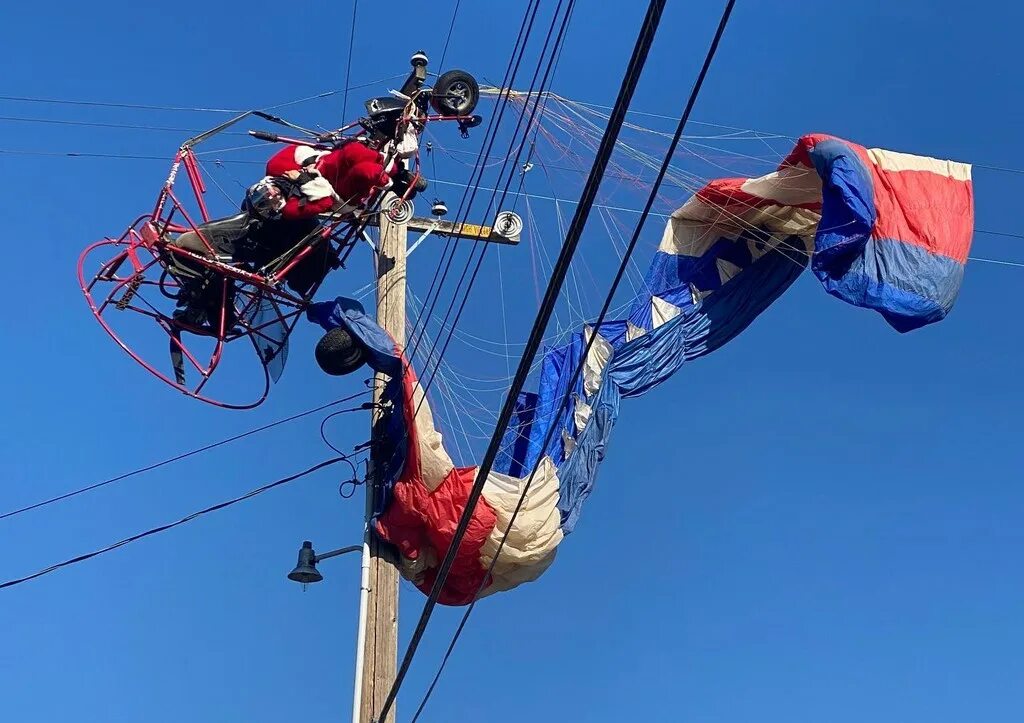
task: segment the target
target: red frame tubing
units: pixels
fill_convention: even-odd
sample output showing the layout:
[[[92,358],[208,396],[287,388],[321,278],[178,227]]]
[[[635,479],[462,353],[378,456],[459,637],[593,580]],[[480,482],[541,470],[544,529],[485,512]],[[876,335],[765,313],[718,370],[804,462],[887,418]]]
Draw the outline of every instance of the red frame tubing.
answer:
[[[203,391],[222,360],[226,344],[247,337],[258,357],[258,338],[270,339],[261,330],[276,324],[284,325],[286,342],[309,301],[317,292],[323,279],[303,298],[282,288],[290,272],[320,244],[329,244],[342,266],[369,217],[378,212],[383,189],[376,188],[365,210],[347,217],[330,219],[317,230],[320,238],[306,242],[280,269],[265,276],[234,267],[165,242],[164,234],[195,231],[213,256],[215,251],[173,189],[182,166],[203,223],[211,220],[204,198],[207,189],[193,147],[252,114],[245,113],[206,133],[185,142],[174,156],[168,177],[161,188],[152,211],[137,218],[118,239],[107,238],[87,246],[78,261],[78,281],[94,318],[119,347],[152,375],[186,395],[221,408],[242,410],[257,407],[267,398],[271,387],[270,371],[260,358],[264,381],[256,400],[238,404],[214,398]],[[144,299],[141,290],[155,286],[164,297],[167,267],[161,255],[170,253],[191,264],[215,272],[222,283],[220,312],[216,332],[174,320]],[[105,316],[105,312],[130,311],[153,319],[188,363],[201,377],[193,386],[181,384],[137,352],[122,339]],[[179,336],[183,332],[216,340],[205,365]],[[240,310],[236,304],[239,331],[227,328],[226,303],[229,283],[236,283],[234,297],[243,299]],[[275,313],[271,320],[252,325],[241,320],[266,299]],[[100,251],[111,253],[95,272],[86,273],[87,260]],[[464,120],[466,116],[423,115],[418,122]],[[419,150],[414,154],[415,176],[402,200],[406,200],[419,175]],[[118,273],[127,259],[131,265],[131,273],[120,277]],[[96,293],[99,284],[110,284],[107,293]],[[279,138],[282,143],[306,143],[295,139]],[[152,279],[146,275],[157,268],[161,276]],[[173,221],[177,213],[184,223]],[[339,233],[340,226],[347,225],[346,231]],[[341,131],[357,126],[352,123]]]

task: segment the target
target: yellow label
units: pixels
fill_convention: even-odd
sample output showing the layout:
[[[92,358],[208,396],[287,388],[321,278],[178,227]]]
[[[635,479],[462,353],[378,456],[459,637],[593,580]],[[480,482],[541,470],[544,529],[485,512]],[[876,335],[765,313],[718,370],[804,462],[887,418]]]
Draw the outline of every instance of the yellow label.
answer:
[[[455,233],[465,236],[470,236],[480,238],[488,238],[493,230],[489,227],[465,223],[460,225]]]

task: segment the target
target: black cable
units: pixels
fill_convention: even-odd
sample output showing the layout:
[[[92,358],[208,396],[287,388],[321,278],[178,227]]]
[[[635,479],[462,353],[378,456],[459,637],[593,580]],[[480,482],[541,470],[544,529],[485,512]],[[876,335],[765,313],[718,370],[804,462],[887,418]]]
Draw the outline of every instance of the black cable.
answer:
[[[533,106],[523,139],[519,144],[511,170],[505,182],[498,205],[499,209],[506,199],[524,150],[530,129],[534,125],[541,99],[544,95],[544,88],[551,77],[559,56],[565,34],[575,6],[575,0],[570,0],[562,20],[556,41],[539,89],[533,96]],[[476,263],[454,319],[449,327],[448,335],[437,357],[437,361],[426,384],[424,393],[431,387],[434,378],[440,370],[441,362],[452,339],[489,249],[489,244],[482,244],[483,248],[479,250]],[[448,323],[455,305],[458,291],[462,286],[477,251],[475,245],[472,249],[441,324],[442,331]],[[553,32],[562,4],[560,0],[553,17],[551,26],[538,65],[531,83],[531,90],[536,83],[542,62]],[[505,158],[510,158],[523,119],[529,106],[529,100],[524,105]],[[495,187],[487,208],[486,215],[490,214],[499,189]],[[428,363],[437,348],[438,339],[435,338],[427,355]],[[501,185],[501,179],[509,165],[506,159],[496,185]],[[525,180],[525,176],[520,177],[521,185]]]
[[[352,59],[357,16],[358,0],[353,0],[353,9],[349,43],[345,82],[345,89],[343,99],[342,117],[344,120],[347,116],[348,87],[349,83]]]
[[[0,101],[46,104],[145,110],[192,112],[226,113],[237,114],[246,111],[238,109],[137,104],[117,102],[90,101],[24,96],[0,96]],[[400,74],[378,80],[351,86],[346,83],[346,88],[329,90],[309,97],[280,103],[263,108],[263,110],[272,110],[292,105],[309,100],[319,99],[333,96],[338,94],[379,84],[384,81],[393,79],[405,74]]]
[[[701,70],[693,86],[674,135],[666,152],[660,169],[642,213],[635,226],[631,238],[597,319],[593,326],[594,332],[590,337],[571,378],[555,415],[560,416],[568,406],[572,391],[580,378],[587,358],[610,308],[616,292],[628,266],[629,261],[638,243],[639,238],[668,170],[729,20],[736,0],[728,0]],[[540,466],[540,459],[533,468],[489,566],[472,600],[464,613],[434,677],[411,722],[416,723],[433,692],[480,596],[491,575]],[[552,424],[540,449],[547,449],[558,426]]]
[[[452,16],[448,32],[441,57],[438,66],[439,72],[443,71],[444,62],[446,57],[453,31],[461,4],[461,0],[457,0]]]
[[[132,130],[139,130],[196,134],[204,131],[194,128],[185,128],[136,124],[104,122],[97,122],[61,119],[50,119],[33,117],[13,116],[0,116],[0,121],[7,122],[63,125]],[[223,135],[244,136],[248,137],[248,133],[236,131],[224,131]]]
[[[344,413],[357,410],[371,410],[380,405],[377,403],[371,402],[367,402],[354,409],[345,409],[336,411],[323,418],[320,427],[320,436],[325,445],[338,454],[345,454],[332,444],[326,436],[326,426],[331,420]]]
[[[2,583],[0,589],[11,587],[27,582],[55,571],[93,558],[112,551],[131,543],[187,523],[199,517],[225,508],[310,474],[321,469],[347,460],[347,456],[340,456],[320,463],[303,471],[275,481],[250,491],[240,496],[198,511],[178,520],[123,539],[106,547],[70,559],[50,566],[27,576]]]
[[[53,504],[58,502],[167,465],[233,442],[322,411],[370,393],[368,389],[360,392],[261,426],[233,436],[174,456],[163,460],[51,498],[0,515],[1,520]],[[362,405],[345,411],[354,411],[362,409],[366,406]]]
[[[504,102],[499,104],[497,114],[485,133],[484,141],[454,217],[458,221],[465,223],[486,169],[486,163],[497,137],[497,132],[508,104],[508,96],[506,93]],[[415,323],[410,335],[413,351],[410,357],[414,356],[419,344],[418,337],[421,322],[433,312],[451,266],[459,240],[449,236],[446,240],[439,261],[424,299],[425,312]],[[508,88],[515,79],[541,0],[530,0],[530,4],[527,8],[508,63],[502,83],[502,88]]]
[[[667,0],[651,0],[606,129],[576,212],[569,227],[564,244],[555,265],[541,306],[486,452],[481,462],[451,543],[438,569],[435,580],[394,682],[376,720],[384,719],[395,699],[418,647],[454,561],[498,452],[506,429],[515,410],[519,394],[525,383],[575,252],[623,123],[659,24]]]
[[[483,259],[481,255],[462,300],[460,307],[444,345],[430,374],[430,378],[421,384],[422,392],[421,400],[413,414],[418,414],[420,409],[426,402],[427,394],[438,374],[443,360],[443,356],[454,334],[455,327],[460,319],[470,292],[476,280]],[[542,87],[546,85],[559,55],[566,28],[571,17],[573,8],[576,0],[570,0],[565,14],[562,18],[562,25],[559,31],[551,57],[541,83]],[[553,16],[546,40],[531,83],[531,87],[536,84],[537,78],[558,19],[558,13],[561,9],[564,0],[560,0]],[[525,103],[506,153],[506,160],[499,175],[498,184],[508,167],[508,159],[512,154],[512,150],[515,145],[522,122],[529,105]],[[452,311],[456,298],[472,262],[473,256],[471,252],[459,281],[445,317],[445,322]],[[421,335],[413,347],[411,354],[406,353],[406,364],[411,366],[418,344],[422,339]],[[503,203],[515,173],[515,165],[513,165],[513,169],[508,178],[502,196]],[[533,125],[537,110],[537,105],[535,102],[527,127],[527,135],[529,128]],[[516,157],[515,164],[519,162],[525,144],[526,136],[524,135],[523,143],[520,143]],[[435,339],[426,362],[428,367],[437,344]],[[499,190],[498,188],[493,188],[489,207],[489,211]],[[396,451],[407,436],[407,431],[396,447]],[[420,319],[426,318],[429,314],[421,314]],[[395,459],[385,461],[385,466]],[[537,94],[536,98],[540,98],[542,94]],[[467,219],[463,218],[463,223]]]
[[[16,96],[5,96],[0,96],[0,101],[40,103],[38,104],[52,104],[131,109],[170,111],[178,111],[224,113],[237,113],[242,112],[236,109],[197,107],[171,106],[92,101]]]
[[[496,181],[484,215],[489,216],[500,191],[499,209],[504,203],[513,180],[529,136],[529,131],[534,125],[538,109],[538,101],[543,94],[544,87],[548,84],[560,53],[566,30],[575,5],[575,0],[569,0],[542,79],[521,141],[517,145],[520,129],[530,107],[529,101],[524,102]],[[462,290],[462,297],[454,319],[448,329],[448,333],[431,370],[429,366],[434,359],[440,336],[431,341],[424,370],[424,399],[440,371],[444,356],[453,337],[490,245],[485,243],[480,250],[475,244],[471,249],[444,316],[440,323],[442,335]],[[530,85],[531,91],[537,86],[537,80],[558,21],[564,0],[559,0],[553,15]],[[423,322],[422,333],[416,338],[409,360],[413,359],[426,333],[426,322],[433,314],[433,308],[439,298],[439,293],[430,308],[420,315],[419,321]],[[470,200],[471,206],[479,187],[479,181]],[[503,190],[498,188],[508,170]],[[510,164],[513,148],[516,148],[515,159]],[[469,273],[476,255],[476,266]],[[468,218],[469,212],[468,208],[463,223]],[[469,283],[463,287],[469,274]]]
[[[0,149],[0,154],[11,155],[56,157],[74,157],[128,160],[150,160],[172,162],[174,157],[168,156],[154,156],[117,153],[110,153],[76,152],[42,151],[19,149]],[[256,161],[228,160],[227,163],[260,163]]]

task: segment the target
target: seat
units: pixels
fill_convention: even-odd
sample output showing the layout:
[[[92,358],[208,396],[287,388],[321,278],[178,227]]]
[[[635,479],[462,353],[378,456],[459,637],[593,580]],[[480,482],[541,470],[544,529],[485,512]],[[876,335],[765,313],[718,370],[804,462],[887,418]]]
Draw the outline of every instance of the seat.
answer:
[[[195,231],[188,231],[183,233],[170,243],[175,246],[203,255],[209,255],[210,251],[203,239],[210,245],[218,256],[225,256],[229,259],[234,256],[236,245],[248,235],[252,222],[249,215],[243,212],[229,217],[214,220],[198,225]]]

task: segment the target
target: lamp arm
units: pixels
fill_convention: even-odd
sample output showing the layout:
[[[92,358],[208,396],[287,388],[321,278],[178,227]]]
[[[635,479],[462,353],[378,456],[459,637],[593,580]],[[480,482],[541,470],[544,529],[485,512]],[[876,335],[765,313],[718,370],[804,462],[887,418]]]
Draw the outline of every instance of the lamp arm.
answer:
[[[351,552],[362,551],[362,545],[358,545],[356,546],[350,546],[342,548],[325,553],[316,555],[313,562],[318,563],[323,560]]]

